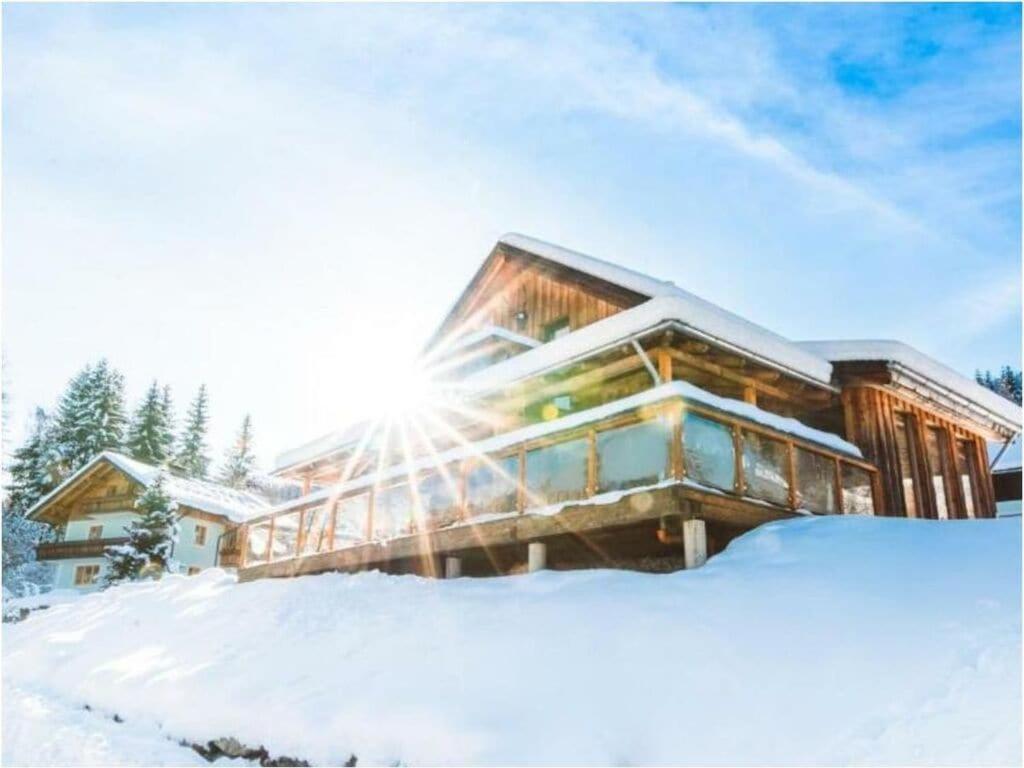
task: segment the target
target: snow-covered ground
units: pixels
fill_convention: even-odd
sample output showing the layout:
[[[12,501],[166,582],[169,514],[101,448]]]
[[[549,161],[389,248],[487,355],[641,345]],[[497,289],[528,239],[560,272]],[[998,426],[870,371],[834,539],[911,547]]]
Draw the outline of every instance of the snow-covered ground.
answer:
[[[941,522],[860,517],[804,518],[765,526],[740,539],[701,569],[662,576],[601,570],[448,582],[366,573],[238,584],[220,571],[120,587],[31,614],[24,622],[4,626],[4,764],[193,763],[196,756],[175,743],[228,736],[318,764],[340,764],[354,754],[361,764],[953,764],[1021,764],[1021,527],[1018,519]]]

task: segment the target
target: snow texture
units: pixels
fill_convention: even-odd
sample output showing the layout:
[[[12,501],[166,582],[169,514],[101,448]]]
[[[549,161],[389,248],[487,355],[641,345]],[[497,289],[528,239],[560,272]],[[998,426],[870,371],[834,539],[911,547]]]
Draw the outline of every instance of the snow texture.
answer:
[[[1013,424],[1020,429],[1024,414],[1019,406],[925,354],[902,342],[891,340],[830,340],[797,342],[800,347],[831,362],[868,361],[883,361],[896,364],[982,408]]]
[[[374,472],[331,486],[275,507],[273,511],[280,511],[330,498],[335,495],[406,475],[411,471],[431,468],[473,456],[496,452],[513,445],[600,421],[620,413],[680,396],[689,402],[702,404],[727,414],[731,414],[817,444],[848,456],[860,458],[862,453],[856,446],[833,434],[809,427],[794,419],[773,414],[741,401],[720,397],[684,381],[673,381],[610,403],[553,420],[539,423],[445,451],[437,455],[424,456],[410,463],[400,463],[378,474]]]
[[[242,523],[269,510],[271,504],[251,493],[226,487],[208,481],[186,478],[168,474],[165,489],[169,496],[181,505],[224,517],[233,522]],[[108,461],[142,485],[149,486],[162,470],[158,467],[143,463],[112,451],[105,451],[94,457],[91,461],[69,477],[49,494],[35,504],[26,514],[30,516],[54,497],[101,461]]]
[[[833,516],[768,524],[738,539],[701,569],[664,574],[598,570],[445,581],[367,572],[239,583],[220,570],[120,586],[36,614],[5,629],[4,682],[22,698],[5,698],[4,762],[40,764],[68,762],[58,743],[63,730],[81,727],[80,715],[51,701],[120,714],[131,737],[148,733],[151,742],[111,756],[111,761],[180,762],[185,755],[158,754],[164,734],[199,742],[225,736],[321,764],[340,764],[355,753],[361,765],[784,764],[1019,765],[1021,760],[1021,564],[1019,520],[942,521]],[[32,724],[35,715],[20,691],[36,692],[53,711],[46,728]],[[18,735],[35,727],[32,740]]]

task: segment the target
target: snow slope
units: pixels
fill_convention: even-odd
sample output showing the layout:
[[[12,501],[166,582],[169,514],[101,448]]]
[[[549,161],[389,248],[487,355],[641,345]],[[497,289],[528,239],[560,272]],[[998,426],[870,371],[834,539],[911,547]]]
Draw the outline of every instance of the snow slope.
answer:
[[[83,702],[125,718],[124,728],[196,741],[228,736],[318,764],[339,764],[355,753],[361,764],[410,764],[1020,764],[1021,520],[943,521],[824,516],[763,526],[738,540],[701,570],[662,575],[601,570],[444,581],[366,573],[237,584],[220,571],[120,587],[43,611],[4,629],[3,668],[6,685],[76,707]],[[7,746],[28,715],[4,698],[5,763],[50,763],[45,743],[36,754],[22,738]],[[152,752],[151,762],[175,762]]]

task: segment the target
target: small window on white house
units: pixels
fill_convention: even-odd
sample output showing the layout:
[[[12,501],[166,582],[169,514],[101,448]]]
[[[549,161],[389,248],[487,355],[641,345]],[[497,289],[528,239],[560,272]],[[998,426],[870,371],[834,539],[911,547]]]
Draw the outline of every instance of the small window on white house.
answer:
[[[95,584],[98,579],[100,565],[83,565],[76,567],[74,577],[74,586],[85,586]]]
[[[206,526],[197,524],[195,527],[194,541],[197,546],[205,546],[207,538],[207,530]]]
[[[103,525],[95,525],[89,527],[88,532],[88,540],[92,541],[101,539],[102,535]]]

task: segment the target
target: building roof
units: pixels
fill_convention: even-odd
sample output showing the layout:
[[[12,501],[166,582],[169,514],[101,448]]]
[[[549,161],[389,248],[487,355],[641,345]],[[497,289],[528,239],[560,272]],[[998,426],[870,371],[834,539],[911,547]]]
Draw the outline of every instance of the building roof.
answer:
[[[167,473],[166,491],[170,497],[181,505],[214,515],[221,516],[235,523],[241,523],[270,509],[271,505],[265,500],[254,494],[206,481],[182,477]],[[160,471],[159,467],[144,463],[112,451],[104,451],[96,456],[36,503],[26,514],[32,518],[52,501],[103,462],[110,464],[142,485],[147,486],[153,482]]]
[[[1008,427],[1020,431],[1024,413],[1019,406],[931,357],[904,343],[892,340],[823,340],[798,342],[800,347],[833,363],[844,362],[882,362],[901,368],[937,390],[947,392],[981,409]]]

